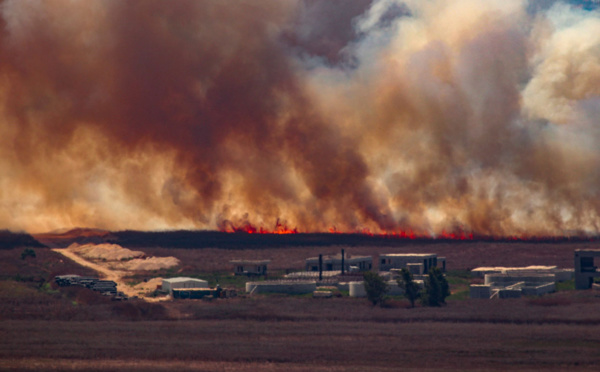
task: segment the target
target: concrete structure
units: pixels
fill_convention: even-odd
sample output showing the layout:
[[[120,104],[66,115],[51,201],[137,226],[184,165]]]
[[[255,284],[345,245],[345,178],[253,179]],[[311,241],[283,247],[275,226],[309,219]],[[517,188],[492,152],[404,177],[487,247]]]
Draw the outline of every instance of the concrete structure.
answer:
[[[556,284],[554,283],[542,283],[538,285],[524,286],[521,289],[522,294],[526,296],[539,296],[548,293],[555,292],[556,290]]]
[[[551,274],[555,276],[555,281],[561,282],[569,280],[573,278],[573,270],[569,269],[560,269],[555,266],[545,266],[535,265],[537,266],[517,267],[481,267],[471,270],[472,277],[479,277],[483,278],[486,274],[511,274],[515,275],[542,274]]]
[[[349,292],[349,297],[366,297],[366,291],[364,281],[358,281],[354,282],[348,282]],[[399,286],[396,280],[391,280],[387,282],[389,289],[386,295],[395,296],[399,296],[404,294],[404,290]],[[423,286],[423,281],[415,281],[422,289]]]
[[[591,288],[595,277],[600,277],[600,273],[595,263],[594,259],[600,256],[600,250],[583,250],[579,249],[574,251],[575,285],[575,289],[587,289]]]
[[[495,295],[499,298],[501,299],[516,298],[520,298],[522,295],[522,291],[519,289],[507,288],[503,288],[505,289],[500,289],[496,291]]]
[[[537,296],[556,291],[556,275],[551,273],[542,273],[542,274],[527,272],[517,272],[506,273],[494,273],[485,275],[485,284],[481,285],[470,285],[470,298],[485,298],[489,299],[496,298],[517,298],[523,296]]]
[[[267,275],[267,266],[270,260],[233,260],[229,262],[234,265],[234,275]]]
[[[344,272],[361,271],[367,271],[372,269],[372,256],[352,256],[349,254],[345,254],[343,261],[344,261]],[[331,255],[323,256],[323,271],[342,271],[342,257],[341,253],[336,255]],[[305,260],[305,271],[319,272],[319,257],[312,257]]]
[[[392,269],[398,269],[407,268],[415,275],[425,275],[429,273],[429,269],[433,267],[439,267],[444,273],[446,268],[446,262],[445,257],[437,257],[437,254],[416,254],[383,254],[379,256],[379,271],[389,271]]]
[[[173,295],[173,289],[205,289],[209,287],[207,281],[199,279],[186,277],[177,277],[173,278],[163,279],[162,284],[162,290],[169,292],[170,295]]]
[[[471,285],[470,288],[470,298],[475,299],[490,299],[492,295],[491,286],[489,285]]]
[[[284,277],[287,279],[294,279],[315,280],[315,281],[319,280],[319,271],[301,271],[299,272],[295,272],[287,274]],[[327,271],[322,273],[323,280],[335,279],[337,276],[341,275],[341,271]]]
[[[509,274],[485,274],[484,284],[489,285],[500,287],[504,287],[516,284],[517,283],[524,282],[534,284],[539,284],[544,283],[555,282],[556,278],[554,274],[540,274],[532,273],[520,274],[513,273]]]
[[[326,290],[317,290],[313,292],[313,297],[316,298],[332,298],[333,296],[333,295],[332,291]]]
[[[298,294],[312,293],[317,290],[317,285],[315,281],[265,281],[261,282],[246,282],[246,292],[250,294],[267,293]]]

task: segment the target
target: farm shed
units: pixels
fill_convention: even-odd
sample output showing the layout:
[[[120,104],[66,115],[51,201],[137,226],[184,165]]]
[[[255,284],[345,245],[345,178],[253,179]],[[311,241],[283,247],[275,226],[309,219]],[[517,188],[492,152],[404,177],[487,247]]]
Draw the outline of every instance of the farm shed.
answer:
[[[235,275],[267,275],[267,266],[270,260],[233,260],[229,263],[233,264],[234,270]]]
[[[251,294],[262,293],[272,293],[295,294],[303,294],[315,292],[318,286],[315,281],[264,281],[260,282],[246,282],[246,292]]]
[[[392,269],[397,269],[408,268],[414,275],[423,275],[428,274],[430,268],[435,267],[439,267],[444,273],[446,270],[446,261],[445,257],[437,257],[437,254],[429,254],[431,253],[421,254],[412,253],[410,254],[381,254],[379,257],[379,271],[389,271]]]
[[[595,277],[600,277],[600,273],[597,266],[595,264],[595,258],[600,257],[600,250],[575,250],[574,255],[575,281],[575,285],[576,289],[587,289],[591,288]]]
[[[168,291],[173,296],[173,289],[181,289],[204,288],[208,288],[208,281],[194,278],[184,277],[177,277],[175,278],[163,279],[162,284],[162,291]]]
[[[329,255],[322,257],[323,267],[323,271],[342,271],[342,261],[345,272],[358,271],[366,271],[371,270],[373,261],[372,256],[352,256],[349,254],[342,255],[343,254]],[[312,257],[305,260],[306,271],[310,271],[315,272],[319,271],[319,257]]]
[[[217,298],[221,297],[222,289],[219,287],[215,288],[182,288],[172,289],[172,295],[174,299],[201,299],[205,297],[210,296]]]

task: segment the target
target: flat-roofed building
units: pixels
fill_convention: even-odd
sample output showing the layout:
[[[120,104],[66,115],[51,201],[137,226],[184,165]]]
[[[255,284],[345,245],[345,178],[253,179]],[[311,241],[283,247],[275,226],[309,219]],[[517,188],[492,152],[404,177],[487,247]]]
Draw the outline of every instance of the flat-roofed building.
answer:
[[[267,266],[270,260],[233,260],[229,262],[234,266],[234,275],[267,275]]]
[[[373,263],[372,256],[352,256],[346,253],[342,259],[342,254],[335,255],[327,255],[322,257],[323,267],[323,271],[342,271],[342,260],[345,272],[360,271],[367,271],[372,269]],[[305,260],[306,271],[319,271],[319,257],[312,257]]]
[[[600,257],[600,250],[588,249],[579,249],[574,251],[575,285],[576,289],[588,289],[592,287],[594,278],[600,277],[600,273],[594,259]]]
[[[445,257],[438,257],[437,254],[425,253],[420,254],[414,253],[406,254],[395,253],[391,254],[381,254],[379,257],[379,271],[389,271],[392,269],[397,269],[408,268],[413,274],[422,275],[428,274],[430,269],[439,265],[440,269],[445,272],[446,266],[446,262]]]

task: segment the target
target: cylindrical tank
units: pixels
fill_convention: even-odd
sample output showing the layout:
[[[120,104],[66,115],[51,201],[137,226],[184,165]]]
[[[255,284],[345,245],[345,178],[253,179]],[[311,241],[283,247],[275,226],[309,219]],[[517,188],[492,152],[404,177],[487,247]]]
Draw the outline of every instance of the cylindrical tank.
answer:
[[[360,281],[362,282],[350,282],[348,283],[349,289],[349,293],[350,297],[366,297],[366,292],[364,284],[364,282]]]

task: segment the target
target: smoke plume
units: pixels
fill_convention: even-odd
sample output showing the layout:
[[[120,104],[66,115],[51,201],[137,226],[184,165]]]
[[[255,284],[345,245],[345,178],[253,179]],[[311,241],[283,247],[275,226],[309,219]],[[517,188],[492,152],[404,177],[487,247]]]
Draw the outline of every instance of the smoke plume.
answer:
[[[490,235],[554,235],[597,234],[600,229],[600,11],[583,1],[467,0],[337,0],[141,1],[5,0],[0,3],[0,227],[35,232],[78,226],[112,229],[228,229],[238,226],[261,226],[268,230],[296,228],[300,231],[408,231],[435,236],[457,230]]]

